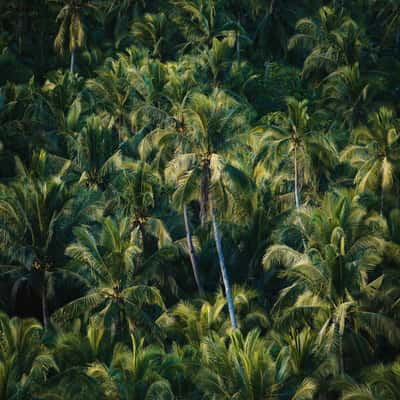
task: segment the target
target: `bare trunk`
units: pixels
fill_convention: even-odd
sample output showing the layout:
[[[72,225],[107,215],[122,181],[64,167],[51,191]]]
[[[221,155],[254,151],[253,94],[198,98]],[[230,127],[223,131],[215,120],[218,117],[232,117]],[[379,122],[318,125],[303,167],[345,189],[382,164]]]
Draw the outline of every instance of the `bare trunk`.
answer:
[[[142,241],[142,245],[143,255],[145,259],[149,254],[147,242],[146,230],[145,229],[144,223],[139,223],[139,230],[141,235]]]
[[[204,293],[199,277],[197,262],[195,251],[192,240],[192,236],[191,232],[189,219],[187,205],[184,205],[183,214],[184,212],[184,219],[186,234],[186,241],[192,267],[195,280],[200,296],[202,296]]]
[[[264,64],[265,69],[264,70],[264,81],[268,81],[269,79],[270,63],[271,62],[267,61]]]
[[[295,195],[295,201],[296,209],[299,210],[300,208],[300,197],[298,183],[298,174],[297,155],[297,146],[295,143],[294,150],[294,183],[295,189],[294,187]]]
[[[71,74],[74,74],[75,60],[75,51],[74,49],[71,53],[71,55],[70,70]]]
[[[381,187],[380,202],[380,216],[383,216],[384,206],[384,191],[383,187]]]
[[[295,143],[294,150],[294,180],[295,204],[297,213],[300,209],[301,204],[300,195],[299,181],[298,174],[297,150],[297,145]],[[304,233],[305,229],[303,224],[299,212],[297,216],[300,228],[302,229],[302,243],[305,250],[307,248]]]
[[[271,15],[273,14],[275,5],[275,0],[272,0],[270,4],[269,13]]]
[[[200,215],[201,223],[202,227],[205,223],[207,218],[208,211],[209,195],[209,193],[210,176],[211,176],[210,170],[209,161],[205,161],[205,165],[203,167],[203,173],[201,185],[201,189],[200,210]]]
[[[234,306],[228,274],[226,268],[220,235],[218,225],[216,218],[215,210],[211,203],[211,212],[214,234],[215,241],[218,255],[220,268],[223,280],[230,318],[232,327],[235,331],[238,327],[235,313]]]
[[[46,297],[47,297],[45,276],[43,279],[41,295],[41,296],[42,318],[45,331],[47,331],[48,327],[48,318],[47,301]]]
[[[238,65],[240,62],[240,53],[241,49],[240,36],[240,29],[239,29],[241,21],[240,20],[240,15],[237,22],[236,43],[236,47],[237,59]]]

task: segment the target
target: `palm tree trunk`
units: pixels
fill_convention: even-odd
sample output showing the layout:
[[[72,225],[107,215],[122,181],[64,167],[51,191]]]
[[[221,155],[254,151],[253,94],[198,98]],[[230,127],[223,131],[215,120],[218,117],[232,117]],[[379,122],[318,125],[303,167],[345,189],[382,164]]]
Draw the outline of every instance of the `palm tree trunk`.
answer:
[[[186,241],[192,267],[195,280],[200,296],[202,296],[204,293],[199,277],[197,262],[195,251],[192,240],[192,236],[191,232],[187,205],[185,204],[183,209],[186,234]]]
[[[209,188],[211,172],[210,171],[210,163],[209,161],[205,161],[205,165],[203,167],[200,198],[200,213],[201,225],[204,226],[207,216],[208,212],[209,198]]]
[[[46,285],[45,276],[43,279],[41,295],[41,296],[42,318],[44,327],[44,330],[47,331],[48,327],[48,317],[47,302],[46,298],[47,296],[46,289]]]
[[[239,28],[241,23],[240,17],[240,13],[238,19],[237,24],[236,41],[236,47],[237,59],[238,65],[240,62],[240,53],[241,49],[240,36],[240,32]]]
[[[269,60],[268,62],[267,60],[264,64],[265,69],[264,70],[264,80],[265,82],[269,80],[270,64]]]
[[[70,70],[71,74],[74,74],[75,60],[75,50],[73,50],[71,51],[71,55]]]
[[[234,306],[228,274],[226,268],[220,235],[218,225],[216,218],[216,214],[212,204],[210,204],[212,221],[213,225],[214,235],[216,245],[219,261],[220,268],[223,280],[228,305],[228,309],[231,321],[232,328],[235,330],[238,329],[237,321],[235,313]]]
[[[295,143],[294,150],[294,181],[295,201],[296,209],[299,210],[300,208],[300,198],[298,182],[298,173],[297,154],[297,146]]]

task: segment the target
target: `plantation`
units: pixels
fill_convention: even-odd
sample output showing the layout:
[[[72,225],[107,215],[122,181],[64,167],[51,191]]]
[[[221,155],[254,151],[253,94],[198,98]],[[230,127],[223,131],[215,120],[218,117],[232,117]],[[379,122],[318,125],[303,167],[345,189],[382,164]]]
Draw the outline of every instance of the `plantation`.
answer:
[[[0,400],[396,400],[400,400],[400,107],[400,1],[392,0],[15,0],[0,2]]]

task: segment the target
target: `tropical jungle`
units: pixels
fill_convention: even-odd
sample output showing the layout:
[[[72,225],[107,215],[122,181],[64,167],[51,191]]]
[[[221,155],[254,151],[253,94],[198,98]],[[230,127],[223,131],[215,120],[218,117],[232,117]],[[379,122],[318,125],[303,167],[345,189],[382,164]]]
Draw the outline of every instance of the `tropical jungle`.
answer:
[[[400,86],[400,0],[0,0],[0,400],[400,400]]]

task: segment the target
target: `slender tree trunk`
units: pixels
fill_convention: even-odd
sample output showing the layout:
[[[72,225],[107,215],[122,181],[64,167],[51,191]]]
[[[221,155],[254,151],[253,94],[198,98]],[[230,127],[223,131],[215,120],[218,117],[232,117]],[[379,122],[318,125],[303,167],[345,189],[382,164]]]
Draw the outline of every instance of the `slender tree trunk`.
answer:
[[[44,275],[43,280],[41,294],[41,301],[42,315],[43,323],[45,331],[47,331],[48,327],[48,316],[47,301],[46,296],[47,298],[46,283],[45,277]]]
[[[186,241],[192,267],[195,280],[200,296],[202,296],[204,293],[199,277],[197,261],[195,251],[192,240],[192,236],[191,232],[187,205],[185,204],[183,209],[186,234]]]
[[[236,45],[237,61],[239,65],[240,62],[240,33],[241,32],[237,31],[236,36]]]
[[[239,28],[241,23],[240,12],[239,15],[237,23],[236,41],[236,47],[237,59],[238,65],[240,62],[240,53],[241,49],[240,36],[240,30]]]
[[[294,187],[295,195],[295,201],[296,209],[299,210],[300,208],[300,198],[298,182],[298,173],[297,154],[297,146],[295,143],[294,150],[294,183],[295,189]]]
[[[143,251],[143,257],[145,258],[149,255],[149,251],[148,247],[146,231],[145,228],[144,223],[140,223],[139,226],[140,234],[141,232]]]
[[[204,226],[207,216],[208,212],[209,198],[209,188],[211,172],[210,171],[210,161],[206,159],[204,167],[203,168],[202,180],[201,184],[200,205],[200,213],[201,225]]]
[[[344,367],[343,350],[343,338],[342,334],[339,334],[339,363],[340,375],[343,376],[344,376]]]
[[[264,64],[265,69],[264,70],[264,80],[265,82],[269,80],[270,63],[271,62],[267,61]]]
[[[232,327],[234,330],[238,329],[237,321],[234,306],[228,274],[226,268],[222,246],[215,210],[212,204],[210,206],[215,240],[219,261],[220,268],[222,276],[225,289],[226,299],[227,297],[228,308]]]
[[[72,50],[71,54],[70,69],[71,74],[74,74],[75,60],[75,50]]]
[[[270,4],[269,13],[271,15],[273,14],[275,5],[275,0],[272,0]]]
[[[295,144],[294,149],[294,178],[295,184],[294,182],[295,202],[296,210],[299,211],[300,209],[301,202],[300,198],[300,194],[298,174],[297,150],[297,144]],[[304,234],[305,229],[303,224],[299,212],[297,216],[300,228],[303,230],[302,237],[302,243],[305,250],[307,248],[305,239]]]
[[[380,201],[380,216],[383,216],[384,206],[384,191],[383,186],[381,186]]]

